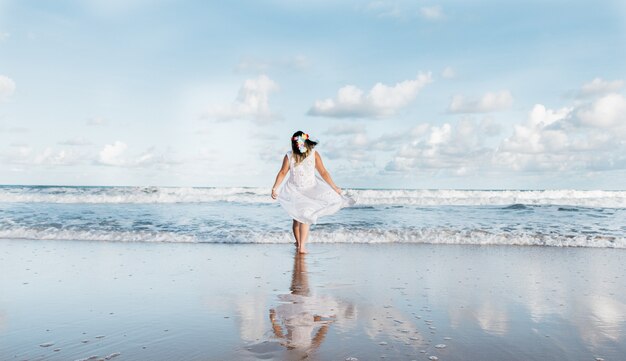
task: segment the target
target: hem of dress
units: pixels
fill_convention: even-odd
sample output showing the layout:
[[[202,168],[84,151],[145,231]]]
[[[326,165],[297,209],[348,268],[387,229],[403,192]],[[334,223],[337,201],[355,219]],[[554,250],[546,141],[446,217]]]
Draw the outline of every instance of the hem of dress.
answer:
[[[316,222],[305,222],[301,220],[297,219],[297,218],[290,215],[292,219],[298,221],[300,223],[309,225],[316,224]]]

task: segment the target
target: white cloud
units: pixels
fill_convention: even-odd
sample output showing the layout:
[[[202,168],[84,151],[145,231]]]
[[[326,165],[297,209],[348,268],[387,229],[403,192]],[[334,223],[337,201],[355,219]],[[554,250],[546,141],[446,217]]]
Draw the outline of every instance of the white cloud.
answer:
[[[462,95],[456,95],[453,97],[448,109],[452,113],[482,113],[493,112],[503,110],[510,108],[513,103],[513,98],[511,94],[507,89],[499,92],[487,92],[481,99],[477,100],[466,99],[466,97]]]
[[[526,122],[514,126],[514,132],[512,136],[504,139],[500,146],[500,150],[505,152],[526,153],[530,154],[535,153],[542,153],[548,151],[557,151],[567,146],[568,139],[565,133],[562,129],[553,129],[550,125],[569,116],[572,110],[571,108],[563,108],[559,110],[551,110],[540,104],[536,104],[530,112]]]
[[[623,87],[624,83],[622,80],[607,81],[600,78],[595,78],[588,83],[584,84],[578,92],[578,97],[581,98],[603,95],[610,93],[619,91]]]
[[[612,128],[622,130],[626,129],[626,99],[622,94],[613,93],[604,96],[596,100],[592,104],[582,107],[576,113],[577,117],[583,125],[602,128]]]
[[[465,115],[456,121],[439,124],[422,123],[403,131],[396,131],[376,136],[370,135],[364,127],[348,123],[330,128],[327,132],[337,136],[325,144],[325,148],[332,158],[346,161],[360,172],[372,174],[379,170],[383,161],[385,171],[409,175],[448,176],[479,176],[485,174],[506,176],[512,174],[532,176],[536,175],[562,177],[584,177],[598,172],[626,170],[626,95],[615,93],[609,93],[585,102],[574,100],[567,106],[551,109],[542,104],[537,104],[531,108],[526,116],[508,127],[509,122],[501,122],[489,114],[480,117]],[[482,110],[495,108],[498,96],[493,96],[490,102],[488,96],[474,102],[475,107]]]
[[[278,90],[278,85],[266,75],[261,75],[254,79],[247,79],[242,86],[236,99],[232,104],[224,106],[211,106],[202,116],[222,121],[238,119],[248,119],[258,123],[265,123],[280,119],[279,115],[271,111],[269,105],[269,94]]]
[[[439,20],[443,18],[444,16],[443,12],[440,6],[430,6],[426,7],[421,7],[419,12],[421,16],[429,20]]]
[[[399,139],[395,153],[384,169],[394,172],[445,172],[449,175],[460,175],[479,171],[502,172],[538,172],[544,174],[563,172],[581,175],[586,172],[626,169],[626,98],[620,94],[608,94],[589,103],[555,110],[538,103],[529,112],[527,118],[514,126],[512,133],[502,139],[492,138],[498,143],[486,142],[486,138],[501,134],[501,126],[488,116],[477,123],[471,119],[461,119],[455,124],[447,123],[440,125],[422,125],[422,131]]]
[[[10,36],[10,33],[6,32],[0,32],[0,42],[7,40]]]
[[[315,116],[367,118],[375,118],[389,116],[394,114],[400,109],[404,107],[414,100],[419,91],[426,85],[432,82],[432,77],[430,72],[428,73],[419,73],[415,79],[403,81],[391,86],[380,83],[375,84],[366,95],[359,87],[351,85],[344,86],[338,90],[336,98],[332,99],[319,100],[309,109],[308,114]]]
[[[99,154],[99,162],[104,165],[121,166],[125,165],[129,162],[124,158],[124,154],[127,148],[126,144],[120,141],[116,141],[112,144],[106,144]]]
[[[584,104],[577,107],[568,107],[557,110],[551,110],[540,104],[534,106],[525,122],[515,126],[513,134],[502,141],[494,159],[494,165],[498,165],[518,171],[540,171],[544,172],[565,171],[596,171],[626,168],[626,144],[623,140],[626,133],[626,102],[623,96],[616,94],[610,94],[589,104]]]
[[[0,102],[6,100],[15,92],[16,86],[15,82],[10,78],[6,76],[2,75],[0,75]]]
[[[75,164],[76,159],[71,153],[65,150],[60,150],[55,152],[52,148],[48,147],[42,152],[34,157],[34,164],[39,165],[70,165]]]
[[[407,172],[413,169],[420,169],[435,172],[442,170],[448,170],[458,175],[483,168],[489,163],[493,150],[484,145],[485,137],[477,123],[470,119],[461,119],[456,125],[446,123],[439,125],[422,124],[418,129],[414,129],[410,132],[410,136],[397,150],[391,161],[387,163],[385,170],[395,172]]]
[[[456,77],[456,73],[454,69],[448,66],[442,71],[441,76],[446,79],[452,79],[452,78]]]

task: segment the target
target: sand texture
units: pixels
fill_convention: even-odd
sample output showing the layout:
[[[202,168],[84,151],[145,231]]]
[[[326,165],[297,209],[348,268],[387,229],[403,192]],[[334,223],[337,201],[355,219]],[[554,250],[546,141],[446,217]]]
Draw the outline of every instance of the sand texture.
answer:
[[[287,360],[538,360],[623,360],[626,353],[626,251],[617,249],[391,244],[312,244],[308,256],[296,257],[291,245],[253,245],[121,243],[111,242],[0,240],[0,360],[158,360],[245,360],[264,359]]]

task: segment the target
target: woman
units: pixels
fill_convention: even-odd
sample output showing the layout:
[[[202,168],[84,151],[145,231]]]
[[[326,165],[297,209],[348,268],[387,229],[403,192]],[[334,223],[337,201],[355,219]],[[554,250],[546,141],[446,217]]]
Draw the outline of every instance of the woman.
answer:
[[[277,175],[271,194],[272,198],[278,200],[281,205],[293,219],[293,233],[296,241],[297,251],[301,253],[307,253],[305,246],[308,239],[310,225],[317,222],[318,217],[335,213],[341,208],[353,205],[355,201],[349,197],[341,195],[342,190],[335,185],[329,173],[325,168],[320,155],[313,149],[318,143],[309,139],[309,135],[301,131],[296,131],[291,138],[292,151],[288,152],[283,159],[281,168]],[[280,190],[278,188],[289,172],[289,179]],[[316,177],[315,170],[317,170],[322,179]]]

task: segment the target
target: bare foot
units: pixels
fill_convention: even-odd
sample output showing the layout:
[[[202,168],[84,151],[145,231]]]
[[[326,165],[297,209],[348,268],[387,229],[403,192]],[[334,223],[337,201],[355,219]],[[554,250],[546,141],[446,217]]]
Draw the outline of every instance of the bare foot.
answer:
[[[308,253],[308,249],[307,251],[303,246],[302,248],[298,248],[298,253],[301,254],[306,254]]]

